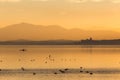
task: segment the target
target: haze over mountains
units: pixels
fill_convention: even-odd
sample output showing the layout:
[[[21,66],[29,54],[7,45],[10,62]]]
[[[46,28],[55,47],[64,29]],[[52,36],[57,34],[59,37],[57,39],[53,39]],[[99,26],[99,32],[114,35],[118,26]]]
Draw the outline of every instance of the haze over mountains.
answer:
[[[66,29],[60,26],[56,25],[44,26],[40,25],[36,25],[25,23],[22,23],[18,24],[10,25],[6,27],[0,29],[0,41],[12,40],[16,40],[20,39],[29,40],[41,41],[46,40],[78,40],[85,39],[91,37],[93,37],[95,39],[119,39],[120,37],[119,32],[107,31],[101,31],[103,30],[97,31],[88,31],[75,28],[73,29]]]

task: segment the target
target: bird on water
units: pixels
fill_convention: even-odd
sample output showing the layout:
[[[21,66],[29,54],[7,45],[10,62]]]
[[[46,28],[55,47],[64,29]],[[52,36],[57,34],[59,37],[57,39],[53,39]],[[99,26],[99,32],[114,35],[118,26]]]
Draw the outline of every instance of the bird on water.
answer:
[[[20,51],[24,52],[28,50],[25,49],[21,49]]]

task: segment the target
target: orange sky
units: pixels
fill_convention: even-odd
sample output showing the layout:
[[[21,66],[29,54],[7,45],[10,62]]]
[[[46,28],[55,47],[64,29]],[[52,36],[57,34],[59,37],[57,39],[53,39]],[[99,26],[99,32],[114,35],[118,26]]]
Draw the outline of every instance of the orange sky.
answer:
[[[1,27],[12,24],[24,22],[35,24],[44,25],[60,25],[67,28],[77,28],[94,30],[98,29],[103,30],[112,30],[119,31],[120,27],[120,0],[82,0],[84,1],[78,0],[0,0],[0,27]]]

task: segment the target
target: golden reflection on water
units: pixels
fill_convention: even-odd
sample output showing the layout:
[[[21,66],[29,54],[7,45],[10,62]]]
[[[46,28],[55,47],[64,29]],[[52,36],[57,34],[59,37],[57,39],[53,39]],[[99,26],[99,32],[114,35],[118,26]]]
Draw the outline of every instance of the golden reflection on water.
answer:
[[[68,47],[48,46],[44,47],[40,46],[7,46],[0,46],[0,68],[6,68],[18,69],[22,67],[27,68],[40,68],[38,69],[45,68],[80,68],[81,66],[87,68],[119,68],[120,66],[120,48],[110,48],[112,47],[106,48],[101,47],[97,48],[93,47],[81,48],[80,46],[76,47]],[[28,50],[24,52],[18,51],[23,48],[24,48]]]

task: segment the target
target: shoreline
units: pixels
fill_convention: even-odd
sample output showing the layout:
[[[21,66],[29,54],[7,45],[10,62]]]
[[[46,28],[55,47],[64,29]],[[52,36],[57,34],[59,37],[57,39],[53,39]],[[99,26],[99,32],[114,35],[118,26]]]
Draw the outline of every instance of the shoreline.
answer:
[[[25,69],[24,71],[20,69],[4,69],[0,71],[0,73],[32,73],[33,72],[41,74],[52,74],[53,73],[54,75],[54,71],[55,72],[59,74],[63,74],[63,73],[59,72],[59,70],[65,70],[63,69]],[[114,74],[112,73],[116,74],[120,73],[120,69],[87,69],[82,71],[84,72],[80,72],[80,69],[69,69],[69,70],[64,73],[64,74],[80,74],[78,73],[82,74],[86,74],[86,71],[93,72],[91,73],[98,74]]]

